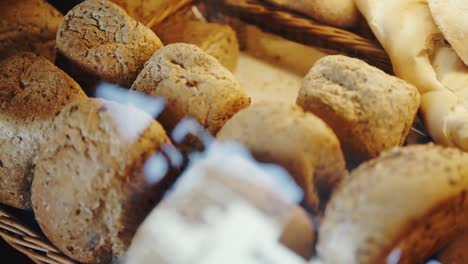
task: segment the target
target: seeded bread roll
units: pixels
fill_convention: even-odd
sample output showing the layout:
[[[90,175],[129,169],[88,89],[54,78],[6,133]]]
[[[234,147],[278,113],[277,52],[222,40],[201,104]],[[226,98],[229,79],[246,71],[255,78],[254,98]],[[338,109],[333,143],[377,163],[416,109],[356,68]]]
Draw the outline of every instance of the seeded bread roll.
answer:
[[[199,47],[206,52],[217,59],[222,65],[231,71],[235,70],[237,65],[239,54],[239,43],[235,32],[230,26],[198,21],[183,20],[175,18],[169,18],[161,24],[153,28],[164,44],[179,43],[179,42],[193,44]]]
[[[418,110],[420,102],[420,95],[415,87],[395,77],[388,75],[382,71],[360,60],[339,55],[323,57],[314,65],[303,81],[302,86],[296,102],[306,110],[315,114],[322,119],[334,130],[341,142],[345,156],[351,167],[365,160],[375,157],[384,150],[400,145],[404,142]]]
[[[306,113],[299,107],[277,102],[268,102],[264,101],[255,104],[241,111],[228,121],[216,137],[221,140],[234,140],[246,146],[259,161],[276,163],[286,168],[298,184],[304,190],[306,204],[318,214],[322,211],[332,192],[335,188],[347,174],[344,160],[339,141],[331,129],[321,120],[310,113]]]
[[[162,125],[170,132],[184,117],[191,117],[195,119],[213,135],[223,126],[225,122],[237,112],[250,104],[250,98],[244,93],[235,77],[214,58],[194,45],[178,43],[168,45],[157,51],[147,63],[132,86],[132,90],[140,91],[152,96],[163,96],[166,100],[166,107],[160,118]]]
[[[351,173],[333,196],[327,207],[319,232],[318,245],[318,252],[321,260],[327,264],[344,263],[353,264],[396,263],[406,264],[423,263],[438,250],[468,227],[468,200],[465,195],[468,188],[468,154],[454,148],[445,148],[430,144],[395,149],[385,152],[379,157],[362,165]]]
[[[30,51],[43,56],[52,61],[55,61],[55,36],[59,25],[63,17],[63,15],[55,9],[44,0],[2,0],[0,3],[0,60],[4,59],[18,52],[25,51]]]
[[[30,190],[39,144],[43,142],[54,116],[58,114],[65,105],[72,100],[85,96],[80,87],[72,79],[46,59],[31,53],[19,53],[0,62],[0,189],[0,202],[12,206],[20,208],[30,208]]]
[[[468,231],[466,231],[461,235],[459,236],[447,246],[439,253],[437,259],[443,264],[461,264],[468,263],[468,250],[467,252],[468,244]]]
[[[105,0],[88,0],[74,7],[65,17],[59,28],[57,35],[58,64],[84,87],[88,90],[92,88],[97,81],[104,80],[126,87],[130,87],[145,63],[162,44],[159,39],[151,30],[127,15],[125,11],[117,5]]]
[[[55,119],[46,144],[41,145],[32,187],[32,203],[36,219],[47,238],[63,252],[74,260],[85,263],[106,263],[121,255],[128,246],[137,227],[161,197],[167,176],[156,184],[149,184],[143,175],[144,162],[166,144],[171,144],[163,128],[147,114],[134,108],[96,99],[85,99],[69,104]]]
[[[348,28],[356,25],[359,19],[359,13],[355,5],[353,0],[329,0],[325,1],[321,0],[265,0],[272,4],[291,9],[309,16],[327,24],[339,27]]]

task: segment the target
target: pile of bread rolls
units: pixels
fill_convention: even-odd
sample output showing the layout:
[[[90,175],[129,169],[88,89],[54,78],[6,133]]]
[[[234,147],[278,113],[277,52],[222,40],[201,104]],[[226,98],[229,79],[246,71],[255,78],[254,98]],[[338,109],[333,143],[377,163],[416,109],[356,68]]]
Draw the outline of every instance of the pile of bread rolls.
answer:
[[[318,61],[304,78],[295,103],[261,101],[254,104],[234,76],[239,50],[236,33],[229,26],[203,22],[188,8],[181,8],[185,1],[86,0],[74,5],[63,15],[44,0],[15,0],[0,3],[0,184],[0,203],[23,209],[31,209],[45,236],[64,254],[81,263],[109,263],[125,256],[127,263],[187,263],[194,255],[192,242],[203,241],[207,251],[196,256],[220,263],[225,248],[215,246],[207,232],[242,219],[253,226],[234,225],[253,241],[262,241],[269,250],[279,251],[269,256],[283,263],[305,263],[316,257],[324,264],[421,263],[435,256],[445,263],[468,263],[464,249],[468,227],[468,189],[467,118],[465,86],[468,82],[464,43],[467,35],[448,14],[460,7],[458,1],[386,1],[382,0],[332,1],[289,1],[269,0],[270,4],[297,10],[325,23],[342,27],[353,27],[359,19],[359,9],[392,59],[397,77],[391,76],[361,60],[339,55],[327,56]],[[252,161],[236,163],[236,158],[218,159],[208,164],[193,159],[187,169],[183,166],[187,147],[169,137],[186,117],[196,121],[201,129],[223,144],[240,143],[252,154]],[[154,117],[135,106],[94,97],[96,85],[103,81],[126,88],[128,92],[165,99],[162,115]],[[419,110],[436,144],[403,146]],[[288,184],[272,185],[264,184],[275,177],[267,171],[257,170],[260,163],[275,164],[285,169]],[[284,198],[290,184],[304,196],[299,206]],[[243,237],[227,230],[228,237],[241,246]],[[177,223],[188,224],[187,231],[173,230]],[[392,12],[401,11],[405,19],[396,21]],[[216,144],[199,139],[207,150]]]

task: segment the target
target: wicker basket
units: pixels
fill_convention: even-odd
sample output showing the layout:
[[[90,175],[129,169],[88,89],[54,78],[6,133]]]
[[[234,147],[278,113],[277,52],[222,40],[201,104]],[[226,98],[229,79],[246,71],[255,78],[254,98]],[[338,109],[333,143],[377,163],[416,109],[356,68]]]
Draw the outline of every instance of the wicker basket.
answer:
[[[331,54],[343,54],[362,59],[391,74],[392,68],[387,55],[373,37],[369,30],[359,28],[348,31],[320,24],[305,16],[286,10],[281,10],[258,1],[250,0],[206,0],[205,8],[209,11],[213,7],[224,15],[237,18],[247,23],[255,25],[265,31],[273,33],[293,41],[312,46]],[[14,248],[27,256],[36,263],[66,264],[75,263],[58,250],[41,234],[22,224],[28,220],[17,218],[0,206],[0,236]],[[178,4],[164,15],[166,15],[184,6]],[[193,0],[186,0],[184,4],[191,4]],[[161,22],[156,20],[151,23]]]

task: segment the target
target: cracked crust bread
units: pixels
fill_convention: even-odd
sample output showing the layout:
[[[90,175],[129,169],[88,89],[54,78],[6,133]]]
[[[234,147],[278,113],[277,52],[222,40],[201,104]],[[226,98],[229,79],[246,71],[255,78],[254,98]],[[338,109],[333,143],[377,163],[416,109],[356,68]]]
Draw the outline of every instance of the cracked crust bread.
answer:
[[[86,96],[79,86],[72,79],[46,59],[31,53],[24,52],[8,58],[0,62],[0,189],[0,202],[19,208],[30,208],[30,189],[34,171],[35,162],[38,152],[39,146],[43,141],[48,129],[52,124],[53,119],[67,103],[77,98]]]
[[[29,51],[45,57],[51,61],[55,61],[55,38],[58,27],[64,16],[44,0],[2,0],[0,3],[0,60],[4,59],[22,51]]]
[[[162,44],[158,37],[148,28],[128,15],[122,8],[106,0],[88,0],[76,6],[67,13],[57,32],[58,64],[87,90],[91,89],[97,81],[102,80],[117,84],[126,87],[130,87],[145,63]]]
[[[468,20],[465,18],[468,11],[468,1],[464,0],[428,0],[427,2],[431,11],[432,16],[435,22],[447,41],[451,44],[452,47],[463,62],[468,66],[468,45],[467,47],[468,39]]]
[[[236,70],[239,56],[239,44],[236,33],[230,26],[213,23],[209,23],[195,20],[191,15],[192,10],[184,10],[170,17],[160,24],[157,25],[152,28],[160,38],[165,45],[175,43],[184,43],[193,44],[199,47],[206,52],[217,59],[221,64],[232,72]]]
[[[429,144],[395,148],[385,152],[377,158],[362,165],[351,173],[335,192],[326,209],[325,216],[320,226],[317,249],[322,262],[328,264],[360,264],[393,263],[406,264],[423,263],[441,248],[468,228],[468,200],[466,195],[468,188],[468,154],[456,149]]]
[[[316,213],[321,214],[332,192],[347,174],[345,163],[338,139],[331,129],[321,120],[312,114],[304,112],[300,107],[278,102],[271,102],[263,101],[254,104],[240,111],[230,119],[218,133],[217,138],[224,141],[229,140],[238,142],[246,146],[258,161],[278,164],[286,168],[299,186],[303,189],[305,196],[305,204]]]
[[[143,174],[143,167],[146,160],[170,142],[163,128],[147,114],[133,107],[97,99],[82,99],[69,104],[55,119],[46,144],[41,145],[32,187],[32,203],[36,219],[47,238],[63,252],[74,260],[85,263],[107,263],[124,253],[135,231],[144,218],[161,198],[167,177],[155,184],[148,183]]]
[[[380,152],[403,144],[416,116],[420,103],[420,97],[417,89],[404,81],[389,75],[378,69],[360,60],[339,55],[325,57],[316,62],[304,79],[296,102],[305,110],[313,113],[325,121],[334,131],[339,138],[349,166],[353,167],[361,162],[377,156]]]
[[[160,96],[166,99],[166,106],[159,120],[169,132],[184,118],[190,117],[196,120],[212,134],[216,134],[226,121],[237,112],[250,104],[250,98],[244,93],[235,77],[214,58],[196,46],[189,44],[178,43],[168,45],[157,51],[147,63],[132,86],[132,90],[140,91],[152,96]]]
[[[321,22],[331,25],[344,28],[348,28],[356,25],[359,19],[359,13],[355,5],[353,0],[265,0],[266,2],[302,13],[311,17]]]

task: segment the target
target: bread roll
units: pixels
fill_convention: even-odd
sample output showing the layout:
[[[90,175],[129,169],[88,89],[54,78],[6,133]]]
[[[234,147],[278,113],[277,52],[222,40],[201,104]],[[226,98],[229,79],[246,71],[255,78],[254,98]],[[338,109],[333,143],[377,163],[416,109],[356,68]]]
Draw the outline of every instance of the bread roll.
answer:
[[[32,187],[32,203],[36,219],[47,238],[64,253],[76,261],[87,263],[106,263],[121,255],[129,244],[135,231],[146,215],[161,197],[166,183],[167,177],[155,184],[148,183],[142,171],[146,160],[161,149],[166,144],[171,144],[163,128],[147,114],[134,108],[96,99],[77,100],[68,105],[55,119],[46,143],[41,146]]]
[[[306,204],[317,213],[321,213],[332,192],[335,188],[347,174],[344,160],[339,141],[331,129],[321,120],[312,114],[306,113],[299,107],[284,103],[263,101],[255,104],[241,111],[228,121],[218,134],[217,138],[224,141],[229,140],[236,141],[244,145],[251,151],[255,158],[263,162],[276,163],[287,169],[296,182],[304,191]]]
[[[259,263],[261,259],[267,263],[302,264],[313,255],[314,229],[311,221],[303,210],[283,199],[284,197],[255,177],[265,178],[272,177],[261,170],[253,163],[242,158],[226,155],[225,159],[217,156],[218,162],[210,158],[195,162],[177,182],[173,190],[152,212],[140,227],[123,262],[144,264],[161,263],[173,264],[192,263]],[[225,169],[234,166],[243,167],[245,175],[239,175],[239,170]]]
[[[193,44],[199,47],[206,52],[217,59],[222,65],[233,72],[236,68],[239,56],[239,43],[235,32],[230,26],[187,19],[176,17],[170,17],[161,24],[158,25],[152,28],[160,38],[165,45],[169,44],[182,42],[183,43]]]
[[[140,91],[152,96],[163,96],[166,100],[166,107],[160,118],[162,125],[170,132],[183,118],[192,117],[210,132],[214,134],[223,126],[225,122],[237,112],[250,104],[250,98],[244,93],[235,77],[214,58],[194,45],[178,43],[168,45],[157,51],[147,63],[132,86],[132,90]]]
[[[0,189],[0,202],[12,206],[20,208],[30,208],[30,189],[39,145],[43,142],[49,128],[52,124],[53,119],[67,103],[77,98],[84,97],[84,93],[74,81],[49,61],[32,53],[19,53],[0,62]]]
[[[269,3],[290,9],[302,13],[327,24],[339,27],[348,28],[356,25],[359,19],[359,13],[353,1],[354,0],[329,0],[325,1],[321,0],[265,0]]]
[[[461,235],[459,236],[441,251],[438,255],[437,259],[443,264],[461,264],[468,263],[468,250],[467,252],[468,244],[468,232],[466,231]]]
[[[384,150],[400,145],[404,142],[418,110],[420,102],[419,93],[415,87],[376,68],[360,60],[339,55],[325,57],[317,61],[304,80],[296,102],[306,110],[315,114],[326,122],[334,131],[340,140],[347,160],[350,166],[374,157]]]
[[[468,154],[453,148],[446,148],[429,144],[394,149],[369,162],[365,163],[351,173],[335,193],[327,207],[319,232],[318,245],[318,252],[321,260],[326,264],[344,263],[353,264],[396,263],[407,264],[422,263],[448,242],[468,227],[468,200],[465,195],[468,188]]]
[[[4,59],[18,52],[25,51],[30,51],[43,56],[52,61],[55,61],[55,36],[59,25],[64,15],[61,14],[44,0],[2,0],[0,3],[0,60]]]
[[[73,8],[65,17],[59,28],[57,35],[57,46],[60,57],[58,62],[60,66],[88,90],[92,88],[97,81],[104,80],[126,87],[130,87],[145,63],[162,44],[159,39],[151,30],[127,15],[123,9],[106,0],[87,0]]]
[[[370,25],[374,33],[389,55],[393,65],[395,74],[401,78],[416,86],[421,94],[421,112],[426,126],[433,140],[442,145],[457,147],[468,152],[468,68],[450,46],[446,45],[443,35],[434,22],[429,8],[426,1],[412,0],[379,1],[371,0],[357,0],[356,3]],[[401,19],[395,19],[396,15]]]
[[[432,16],[438,27],[443,34],[445,38],[451,45],[463,62],[468,66],[468,48],[466,44],[468,43],[468,34],[467,30],[468,26],[468,21],[466,18],[466,14],[468,1],[462,0],[428,0],[427,2],[430,8]]]

